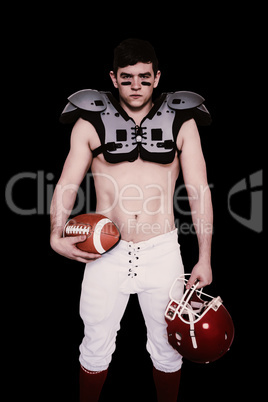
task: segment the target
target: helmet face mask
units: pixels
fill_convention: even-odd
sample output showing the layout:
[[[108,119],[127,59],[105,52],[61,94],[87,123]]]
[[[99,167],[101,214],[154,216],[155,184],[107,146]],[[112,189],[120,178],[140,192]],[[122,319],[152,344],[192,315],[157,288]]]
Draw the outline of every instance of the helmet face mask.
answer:
[[[219,296],[215,298],[203,292],[202,289],[196,290],[197,284],[186,290],[181,298],[177,297],[179,289],[181,295],[181,286],[187,284],[186,274],[181,276],[175,280],[170,290],[170,301],[165,312],[165,317],[167,324],[168,341],[182,356],[192,361],[202,363],[208,363],[216,360],[226,353],[229,349],[232,343],[234,335],[234,327],[231,317],[226,309],[222,304],[222,300]]]

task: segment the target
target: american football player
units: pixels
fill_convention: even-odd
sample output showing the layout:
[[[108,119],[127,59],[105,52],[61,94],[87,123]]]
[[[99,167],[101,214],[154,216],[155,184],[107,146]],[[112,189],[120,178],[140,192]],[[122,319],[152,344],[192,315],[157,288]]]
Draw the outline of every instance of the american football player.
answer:
[[[211,195],[207,180],[206,166],[197,125],[210,125],[211,118],[202,97],[196,93],[184,91],[163,94],[153,102],[153,91],[158,85],[161,74],[158,68],[158,61],[154,50],[149,42],[137,39],[126,39],[115,48],[113,69],[110,73],[111,80],[119,95],[119,102],[110,93],[93,90],[81,90],[70,96],[61,116],[62,123],[74,123],[71,135],[71,146],[52,199],[51,212],[51,247],[58,253],[66,257],[86,264],[81,294],[80,313],[84,323],[85,335],[80,347],[80,402],[97,401],[104,383],[115,346],[116,337],[130,294],[137,294],[147,329],[147,348],[153,364],[153,375],[159,402],[173,402],[177,400],[182,362],[182,357],[167,341],[167,325],[164,314],[169,298],[169,291],[174,279],[184,273],[173,209],[173,198],[177,176],[182,172],[191,210],[193,224],[196,229],[199,248],[199,257],[187,285],[188,289],[198,280],[198,289],[211,283],[212,275],[210,259],[213,217]],[[122,238],[116,247],[101,256],[79,250],[75,243],[85,241],[85,235],[64,238],[62,234],[63,228],[73,208],[80,184],[90,168],[93,175],[97,201],[96,212],[103,214],[117,224]],[[181,296],[184,290],[181,285]]]

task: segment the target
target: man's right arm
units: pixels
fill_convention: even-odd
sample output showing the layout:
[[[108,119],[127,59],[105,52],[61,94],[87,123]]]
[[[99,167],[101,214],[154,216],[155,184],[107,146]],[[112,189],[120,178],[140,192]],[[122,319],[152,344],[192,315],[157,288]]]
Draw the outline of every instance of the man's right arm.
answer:
[[[62,235],[65,224],[73,208],[76,198],[78,189],[90,166],[92,161],[92,154],[89,143],[91,134],[95,130],[91,124],[86,121],[79,119],[72,130],[70,150],[65,162],[61,176],[58,182],[53,195],[50,214],[51,218],[51,232],[50,243],[53,250],[65,257],[86,263],[99,257],[99,255],[83,252],[76,247],[76,243],[86,240],[86,235],[63,238]]]

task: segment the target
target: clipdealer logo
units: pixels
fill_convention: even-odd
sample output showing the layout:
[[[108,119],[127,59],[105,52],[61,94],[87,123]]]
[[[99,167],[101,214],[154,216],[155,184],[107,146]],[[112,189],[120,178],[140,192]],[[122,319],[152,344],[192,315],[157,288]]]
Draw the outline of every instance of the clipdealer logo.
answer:
[[[5,198],[8,208],[15,214],[23,216],[36,215],[48,215],[50,210],[50,204],[55,186],[54,179],[55,177],[53,173],[46,173],[41,170],[36,173],[32,172],[22,172],[17,174],[10,178],[6,186],[5,193]],[[230,216],[241,225],[257,233],[263,232],[263,171],[259,170],[248,177],[243,178],[231,187],[227,196],[227,205]],[[90,199],[90,183],[93,178],[91,173],[86,175],[86,191],[82,191],[81,187],[77,189],[77,204],[71,213],[75,215],[80,214],[84,207],[91,212]],[[25,207],[25,203],[27,195],[25,199],[22,193],[18,198],[14,195],[17,185],[21,185],[24,180],[30,181],[32,190],[30,201],[31,207]],[[185,200],[185,196],[180,195],[181,188],[177,188],[173,198],[174,209],[180,214],[188,216],[189,212],[181,209],[179,201]],[[124,193],[120,192],[115,181],[109,176],[105,175],[106,179],[113,180],[113,184],[116,195],[115,200],[111,208],[113,208],[118,198],[122,205],[122,198],[124,201]],[[238,194],[243,207],[249,209],[249,217],[245,217],[239,208],[233,206],[233,201]],[[24,205],[19,205],[22,196],[24,199]],[[146,207],[150,200],[145,200]],[[211,189],[214,185],[208,185]],[[155,184],[155,188],[160,187]],[[203,189],[203,194],[206,190],[207,189]]]
[[[263,228],[263,171],[259,170],[248,177],[244,178],[235,184],[231,189],[228,194],[228,209],[231,216],[238,222],[245,227],[255,232],[260,233],[262,232]],[[247,197],[249,198],[250,206],[250,214],[249,218],[242,216],[233,210],[231,206],[231,201],[233,197],[238,194],[242,195],[245,202]]]

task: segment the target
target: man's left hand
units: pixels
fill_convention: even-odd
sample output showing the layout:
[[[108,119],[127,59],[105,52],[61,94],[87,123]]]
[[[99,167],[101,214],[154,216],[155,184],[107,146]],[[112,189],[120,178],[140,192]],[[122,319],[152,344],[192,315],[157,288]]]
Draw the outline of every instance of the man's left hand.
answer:
[[[198,289],[202,288],[212,283],[212,271],[210,263],[206,263],[199,261],[194,267],[192,271],[190,279],[189,279],[187,284],[186,289],[188,289],[195,284],[196,280],[200,281],[199,282],[197,288]]]

